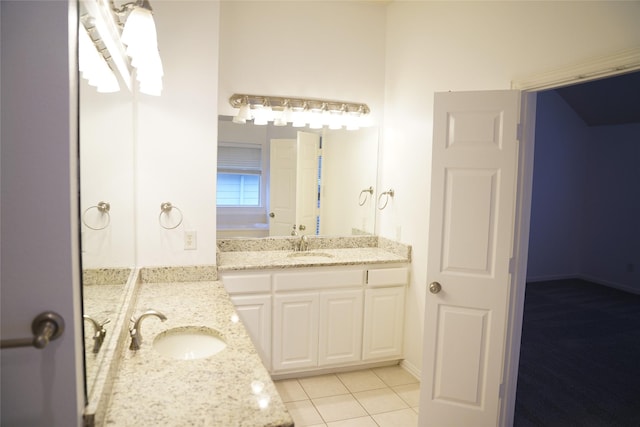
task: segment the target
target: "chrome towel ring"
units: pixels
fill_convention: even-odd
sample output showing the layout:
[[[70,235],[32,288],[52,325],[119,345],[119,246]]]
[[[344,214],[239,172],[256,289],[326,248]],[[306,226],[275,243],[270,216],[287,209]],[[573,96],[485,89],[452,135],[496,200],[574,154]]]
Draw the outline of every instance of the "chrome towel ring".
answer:
[[[173,205],[169,202],[163,202],[161,205],[161,211],[159,215],[159,222],[162,228],[169,230],[174,229],[181,225],[183,219],[183,215],[181,210],[177,207]],[[172,210],[176,209],[175,210],[179,212],[179,219],[177,223],[173,226],[168,226],[163,223],[162,218],[165,214],[168,218]]]
[[[388,203],[390,198],[393,198],[395,193],[393,189],[388,189],[390,190],[381,193],[378,198],[378,209],[381,210],[385,209]],[[384,200],[384,203],[381,207],[381,200],[383,196],[386,196]]]
[[[110,223],[110,205],[108,202],[100,201],[97,205],[89,207],[83,212],[82,217],[82,221],[84,225],[90,229],[95,230],[102,230],[108,227]],[[100,227],[94,227],[88,224],[86,220],[87,211],[88,212],[93,209],[96,209],[103,217],[106,216],[106,223]]]
[[[361,191],[359,197],[359,206],[363,206],[366,202],[369,197],[366,193],[368,193],[372,196],[374,192],[374,190],[372,186],[370,186],[370,187]],[[364,199],[363,197],[364,194]]]

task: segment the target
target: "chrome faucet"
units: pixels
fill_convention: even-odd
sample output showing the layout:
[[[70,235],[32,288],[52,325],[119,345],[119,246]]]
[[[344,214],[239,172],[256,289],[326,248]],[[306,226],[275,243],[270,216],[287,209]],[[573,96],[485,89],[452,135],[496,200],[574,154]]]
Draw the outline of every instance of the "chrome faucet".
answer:
[[[106,330],[103,326],[111,321],[107,318],[104,322],[100,323],[88,315],[83,315],[84,320],[88,320],[93,326],[94,330],[94,334],[93,338],[94,342],[93,353],[98,353],[100,349],[106,335]]]
[[[132,338],[129,350],[136,350],[140,349],[142,339],[140,331],[141,323],[144,318],[152,315],[160,318],[163,322],[167,320],[166,316],[160,312],[156,310],[148,310],[143,313],[136,319],[132,315],[131,321],[133,325],[130,329],[130,337]]]
[[[307,235],[302,235],[300,238],[300,240],[298,246],[298,250],[301,251],[307,251],[308,249],[308,239]]]

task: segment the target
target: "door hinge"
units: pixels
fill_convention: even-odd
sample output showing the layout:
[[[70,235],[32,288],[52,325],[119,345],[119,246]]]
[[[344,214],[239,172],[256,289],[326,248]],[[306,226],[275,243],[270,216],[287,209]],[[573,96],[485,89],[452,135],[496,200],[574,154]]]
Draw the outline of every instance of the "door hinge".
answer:
[[[499,387],[499,398],[503,398],[504,397],[505,387],[504,383],[501,383]]]
[[[515,270],[515,258],[510,258],[509,261],[509,270],[508,270],[510,274],[513,274]]]

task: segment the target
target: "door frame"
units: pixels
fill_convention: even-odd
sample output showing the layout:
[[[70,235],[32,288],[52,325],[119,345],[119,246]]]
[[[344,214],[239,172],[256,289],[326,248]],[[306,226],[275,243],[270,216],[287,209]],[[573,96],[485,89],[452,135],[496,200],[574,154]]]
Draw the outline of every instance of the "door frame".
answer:
[[[500,426],[511,426],[514,420],[517,383],[526,281],[533,180],[536,114],[536,100],[538,91],[554,89],[570,85],[624,74],[640,70],[640,47],[605,56],[594,58],[578,64],[514,80],[511,85],[512,89],[521,90],[521,107],[519,137],[518,174],[513,254],[512,262],[511,289],[509,297],[509,305],[503,377],[503,401],[500,412]]]

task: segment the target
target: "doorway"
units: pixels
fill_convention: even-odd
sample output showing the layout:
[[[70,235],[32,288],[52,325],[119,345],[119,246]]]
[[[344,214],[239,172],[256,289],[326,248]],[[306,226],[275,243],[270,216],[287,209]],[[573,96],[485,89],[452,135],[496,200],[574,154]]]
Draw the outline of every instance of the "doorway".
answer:
[[[611,99],[619,102],[598,115],[580,91],[580,85],[571,86],[570,90],[561,88],[537,93],[536,141],[531,208],[531,222],[527,282],[537,282],[580,277],[602,284],[638,292],[632,285],[639,282],[633,257],[633,243],[639,236],[631,232],[640,209],[630,198],[640,181],[636,166],[640,150],[629,141],[640,141],[640,114],[631,107],[617,114],[613,110],[624,106],[623,98],[626,93],[640,93],[640,73],[632,73],[591,83],[583,90],[599,91],[608,98],[599,102],[603,104]],[[585,379],[563,402],[564,408],[558,407],[558,418],[571,406],[580,407],[579,398],[588,399],[589,372],[585,372]],[[559,307],[565,311],[565,321],[560,321],[561,315],[555,318],[557,329],[568,328],[571,321],[586,313],[579,311],[565,299]],[[604,335],[593,325],[579,337],[575,336],[577,329],[570,334],[566,345],[578,346],[584,340]],[[557,379],[551,371],[553,363],[539,361],[539,374]],[[523,426],[532,420],[516,408],[515,426]],[[536,285],[526,292],[532,307],[540,293],[540,285]],[[607,413],[607,409],[590,405],[592,420]],[[548,396],[539,396],[539,412],[552,411],[552,403],[542,404]],[[611,93],[611,88],[622,81],[624,94],[617,96]],[[531,359],[521,352],[521,362],[531,374]],[[570,293],[566,280],[557,286],[565,297]],[[524,325],[522,352],[529,348],[526,344],[528,328]],[[525,323],[530,306],[525,298]],[[603,293],[620,296],[616,291],[604,289]],[[553,418],[547,418],[543,425],[553,425]],[[569,105],[575,100],[579,106],[574,109]],[[596,286],[583,282],[585,289]],[[632,306],[640,300],[631,297]],[[596,316],[588,316],[584,320],[588,322]],[[617,241],[613,248],[607,241]],[[581,294],[577,298],[591,298]],[[537,311],[538,320],[543,315]],[[610,339],[612,334],[603,334]],[[594,389],[598,385],[592,380]]]

